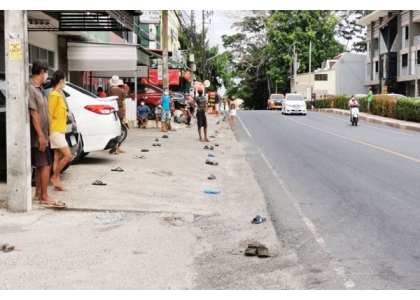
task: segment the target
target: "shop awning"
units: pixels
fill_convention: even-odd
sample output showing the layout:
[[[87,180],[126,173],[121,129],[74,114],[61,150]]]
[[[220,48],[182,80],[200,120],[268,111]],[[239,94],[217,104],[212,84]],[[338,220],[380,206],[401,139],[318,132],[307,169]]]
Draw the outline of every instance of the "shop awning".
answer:
[[[69,71],[129,71],[136,72],[138,65],[149,66],[149,54],[144,51],[144,48],[139,48],[139,45],[133,44],[93,43],[95,42],[68,42],[68,48],[67,52],[68,60],[68,67]]]

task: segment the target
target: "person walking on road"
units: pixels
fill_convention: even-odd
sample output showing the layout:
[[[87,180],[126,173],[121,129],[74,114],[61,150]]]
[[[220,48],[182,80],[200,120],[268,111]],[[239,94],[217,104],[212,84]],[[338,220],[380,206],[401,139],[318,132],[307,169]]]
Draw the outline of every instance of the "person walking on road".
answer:
[[[29,93],[28,106],[30,117],[31,149],[32,164],[35,166],[35,177],[36,187],[34,200],[47,205],[58,205],[48,194],[47,190],[51,171],[52,159],[49,145],[48,144],[49,129],[50,125],[48,107],[48,103],[43,91],[42,83],[46,81],[48,77],[48,64],[46,60],[35,60],[32,65],[32,76],[29,81]]]
[[[56,70],[53,75],[51,81],[53,88],[52,92],[49,94],[48,105],[50,120],[50,133],[49,138],[51,147],[54,151],[53,174],[50,179],[56,190],[63,191],[67,190],[61,185],[60,178],[60,174],[62,170],[67,164],[71,162],[72,158],[71,152],[65,137],[68,108],[61,93],[66,83],[66,78],[64,72],[61,70]]]
[[[163,133],[168,131],[168,124],[170,120],[170,107],[171,97],[169,94],[168,88],[166,87],[165,86],[163,95],[161,97],[162,112],[161,113],[161,123]]]
[[[372,104],[373,95],[371,87],[369,87],[369,91],[367,99],[367,113],[370,114],[371,114],[371,110]]]
[[[196,114],[197,120],[199,139],[201,141],[205,142],[209,142],[208,138],[207,137],[207,119],[205,114],[208,109],[208,102],[204,96],[203,95],[203,91],[202,87],[198,87],[198,96],[194,99],[197,110]],[[203,126],[204,138],[205,139],[202,138],[201,129]]]

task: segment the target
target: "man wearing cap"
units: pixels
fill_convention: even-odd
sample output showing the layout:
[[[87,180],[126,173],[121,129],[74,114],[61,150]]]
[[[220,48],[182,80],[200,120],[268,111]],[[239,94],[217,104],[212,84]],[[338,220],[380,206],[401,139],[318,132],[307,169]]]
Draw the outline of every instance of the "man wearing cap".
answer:
[[[35,60],[32,65],[32,76],[29,82],[29,96],[28,105],[30,117],[31,145],[31,153],[32,163],[35,167],[35,174],[36,188],[34,200],[47,205],[58,205],[48,194],[47,189],[51,172],[52,158],[48,140],[50,124],[48,106],[48,102],[44,94],[42,84],[48,79],[48,64],[46,60]]]
[[[107,96],[117,96],[118,108],[118,118],[119,116],[121,122],[125,122],[125,111],[124,94],[123,90],[118,86],[124,83],[119,78],[119,76],[115,75],[109,80],[111,86],[108,90],[107,92]],[[121,144],[120,140],[115,148],[116,149],[112,149],[111,148],[110,153],[120,154],[118,153],[125,152],[120,148]]]
[[[207,137],[207,121],[206,116],[205,114],[208,109],[208,103],[207,99],[203,96],[203,91],[202,87],[198,87],[198,96],[194,98],[196,109],[197,107],[197,113],[196,113],[198,129],[199,139],[200,141],[209,142],[208,138]],[[201,131],[201,127],[203,127],[204,135],[204,139],[202,138]]]

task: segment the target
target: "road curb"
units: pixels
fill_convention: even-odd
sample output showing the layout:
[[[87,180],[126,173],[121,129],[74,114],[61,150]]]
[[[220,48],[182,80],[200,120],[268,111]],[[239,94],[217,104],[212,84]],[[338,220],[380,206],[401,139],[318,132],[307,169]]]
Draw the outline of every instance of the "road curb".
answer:
[[[399,129],[401,129],[413,131],[420,132],[420,124],[415,122],[403,121],[401,120],[391,119],[383,117],[361,113],[359,118],[364,121],[377,124],[385,125]],[[328,113],[332,113],[340,115],[349,116],[349,112],[345,110],[335,109],[311,109],[311,111]]]

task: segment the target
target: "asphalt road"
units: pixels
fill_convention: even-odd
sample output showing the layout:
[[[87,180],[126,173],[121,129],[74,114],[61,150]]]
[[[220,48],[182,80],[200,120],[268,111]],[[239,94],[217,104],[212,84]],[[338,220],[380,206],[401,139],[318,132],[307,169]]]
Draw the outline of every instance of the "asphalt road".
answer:
[[[236,137],[245,147],[246,157],[262,188],[279,237],[287,249],[296,252],[307,289],[420,289],[420,188],[418,182],[420,171],[420,133],[407,131],[361,121],[357,127],[351,126],[347,117],[309,111],[307,116],[283,116],[280,112],[266,111],[240,111],[237,122]]]

